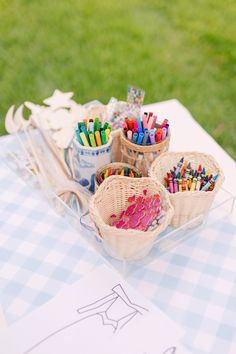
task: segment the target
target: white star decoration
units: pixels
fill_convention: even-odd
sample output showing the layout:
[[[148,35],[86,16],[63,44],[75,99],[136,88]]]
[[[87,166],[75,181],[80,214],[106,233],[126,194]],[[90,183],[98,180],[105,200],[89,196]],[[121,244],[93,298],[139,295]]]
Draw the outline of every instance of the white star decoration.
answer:
[[[43,102],[47,105],[53,110],[55,110],[59,108],[70,108],[72,100],[70,99],[73,97],[74,93],[72,92],[63,93],[62,91],[56,89],[51,97],[45,99]]]

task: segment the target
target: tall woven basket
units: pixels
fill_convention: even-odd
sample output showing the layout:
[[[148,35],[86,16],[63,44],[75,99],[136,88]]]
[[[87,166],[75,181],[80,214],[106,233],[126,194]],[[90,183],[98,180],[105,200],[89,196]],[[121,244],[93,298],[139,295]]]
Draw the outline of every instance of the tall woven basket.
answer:
[[[141,171],[144,176],[148,176],[148,171],[151,165],[155,158],[164,152],[168,151],[170,139],[170,131],[168,131],[168,136],[162,142],[151,145],[145,146],[136,144],[128,140],[124,134],[122,130],[120,132],[121,154],[121,161],[128,163],[134,166]],[[156,128],[159,128],[159,125],[156,125]]]
[[[111,176],[102,183],[100,187],[90,201],[90,215],[96,226],[100,235],[104,241],[104,247],[110,256],[120,260],[131,260],[140,259],[147,255],[152,247],[154,242],[157,237],[168,225],[173,215],[173,208],[171,205],[168,194],[165,189],[160,183],[149,178],[132,178]],[[113,214],[119,215],[129,204],[127,198],[134,195],[142,197],[144,188],[148,191],[148,195],[159,193],[161,200],[161,205],[165,212],[166,213],[163,222],[154,230],[145,232],[133,229],[123,230],[110,225],[112,221],[111,216]]]
[[[224,176],[222,171],[215,159],[209,154],[197,152],[168,152],[163,154],[154,161],[149,171],[149,176],[154,180],[164,183],[164,178],[169,171],[179,162],[182,157],[187,161],[191,162],[191,166],[196,170],[200,164],[203,166],[213,174],[218,174],[217,182],[213,190],[205,192],[203,191],[191,191],[179,192],[172,194],[169,193],[170,200],[174,208],[175,213],[171,221],[171,226],[178,227],[196,218],[198,223],[201,222],[209,210],[217,192],[221,186],[224,180]]]

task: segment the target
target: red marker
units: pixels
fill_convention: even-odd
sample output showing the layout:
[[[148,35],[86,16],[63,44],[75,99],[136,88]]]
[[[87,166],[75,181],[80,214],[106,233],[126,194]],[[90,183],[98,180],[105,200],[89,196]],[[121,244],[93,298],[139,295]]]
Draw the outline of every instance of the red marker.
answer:
[[[163,129],[159,128],[156,133],[156,142],[160,142],[162,139],[162,130]]]

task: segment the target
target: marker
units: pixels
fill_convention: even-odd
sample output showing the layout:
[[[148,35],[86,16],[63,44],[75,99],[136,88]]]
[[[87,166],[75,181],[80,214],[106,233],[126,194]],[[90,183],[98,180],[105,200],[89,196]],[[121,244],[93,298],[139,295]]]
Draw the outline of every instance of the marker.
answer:
[[[144,129],[148,129],[147,115],[144,114],[142,117],[143,130]]]
[[[162,130],[163,129],[159,128],[156,133],[156,141],[157,143],[161,141],[162,139]]]
[[[133,135],[132,142],[135,143],[137,142],[138,137],[138,133],[134,133]]]
[[[101,140],[100,131],[95,131],[95,135],[96,141],[97,146],[101,146],[102,144]]]
[[[106,134],[104,130],[103,131],[102,129],[101,134],[102,145],[105,145],[106,143]]]
[[[152,129],[154,117],[151,115],[148,120],[148,130],[151,130]]]
[[[177,176],[180,171],[184,161],[184,157],[183,156],[179,162],[178,161],[177,167],[175,172],[176,176]]]
[[[167,134],[167,130],[164,126],[162,129],[162,141],[165,140]]]
[[[76,132],[76,137],[80,144],[83,145],[82,138],[81,140],[80,134],[80,130],[78,129],[76,129],[75,134]]]
[[[149,134],[148,130],[145,129],[144,133],[144,137],[142,141],[142,145],[147,145],[147,141],[149,136]]]
[[[94,125],[94,132],[99,130],[99,127],[100,123],[99,118],[95,118]]]
[[[201,173],[201,178],[204,178],[205,176],[205,167],[203,167]]]
[[[96,142],[95,141],[94,134],[93,133],[89,133],[89,136],[90,144],[92,147],[96,147]]]
[[[157,116],[154,115],[153,117],[153,121],[152,124],[151,129],[154,129],[156,125]]]
[[[128,130],[127,133],[127,137],[129,141],[132,141],[132,130]]]
[[[92,119],[90,119],[89,122],[89,129],[93,134],[94,132],[94,123]]]
[[[144,135],[141,131],[138,136],[137,144],[141,145],[142,143],[143,137],[144,139]]]
[[[150,139],[152,145],[156,143],[155,138],[155,132],[153,128],[152,130],[151,128],[150,133],[149,135]]]
[[[138,117],[137,115],[136,120],[136,121],[138,125],[138,130],[142,131],[143,127],[142,128],[142,123],[139,115]]]
[[[109,129],[105,129],[106,139],[106,143],[108,143],[110,134],[110,130]]]
[[[84,146],[89,147],[90,146],[86,137],[83,131],[82,133],[81,131],[80,136]]]

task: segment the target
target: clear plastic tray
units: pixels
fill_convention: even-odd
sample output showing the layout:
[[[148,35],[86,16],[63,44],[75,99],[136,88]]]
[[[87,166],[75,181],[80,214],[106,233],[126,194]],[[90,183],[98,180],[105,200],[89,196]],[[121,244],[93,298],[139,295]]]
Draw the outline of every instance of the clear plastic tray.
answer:
[[[224,219],[230,215],[234,207],[234,203],[235,199],[233,195],[222,187],[217,194],[215,199],[207,215],[201,215],[178,228],[173,228],[169,226],[165,231],[160,234],[154,243],[150,253],[144,258],[138,261],[119,260],[109,255],[113,252],[97,232],[90,220],[89,213],[81,215],[72,207],[63,202],[47,185],[40,182],[37,177],[30,168],[25,167],[24,163],[19,164],[19,159],[13,156],[15,151],[21,151],[16,148],[16,144],[9,144],[6,151],[2,150],[2,159],[12,170],[23,178],[30,187],[38,189],[47,199],[52,208],[67,221],[69,225],[75,229],[79,237],[81,237],[108,262],[124,275],[135,267],[143,265],[154,261],[162,254],[167,252],[198,233],[203,228],[213,224],[217,221]]]

